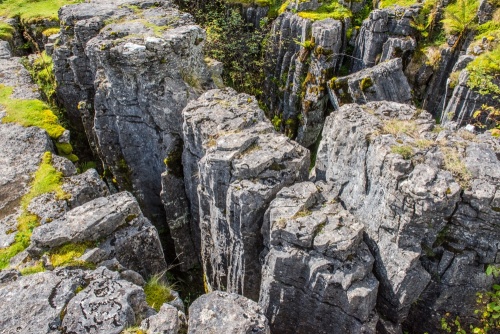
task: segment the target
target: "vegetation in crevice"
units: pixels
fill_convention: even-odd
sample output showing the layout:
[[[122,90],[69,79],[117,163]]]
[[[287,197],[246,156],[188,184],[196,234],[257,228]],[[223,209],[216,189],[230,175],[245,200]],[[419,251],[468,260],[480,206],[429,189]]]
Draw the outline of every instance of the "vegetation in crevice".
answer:
[[[144,292],[146,296],[146,302],[153,308],[157,311],[159,311],[162,305],[167,302],[172,301],[174,298],[171,292],[172,288],[166,281],[163,275],[153,275],[146,283],[144,287]]]
[[[47,254],[49,256],[51,264],[55,267],[66,267],[70,266],[75,267],[82,267],[90,269],[95,269],[95,265],[91,263],[83,261],[76,259],[83,255],[88,248],[95,247],[98,243],[90,241],[89,242],[75,243],[69,243],[56,248],[49,251]]]
[[[70,196],[62,190],[62,173],[56,170],[52,165],[52,153],[46,152],[43,157],[40,166],[34,175],[30,186],[30,190],[21,200],[21,213],[18,218],[17,233],[15,236],[14,243],[7,247],[0,250],[0,269],[6,268],[9,264],[10,259],[28,247],[30,243],[30,239],[33,229],[40,224],[37,216],[30,213],[27,209],[32,199],[43,194],[50,193],[54,193],[57,199],[66,199]]]

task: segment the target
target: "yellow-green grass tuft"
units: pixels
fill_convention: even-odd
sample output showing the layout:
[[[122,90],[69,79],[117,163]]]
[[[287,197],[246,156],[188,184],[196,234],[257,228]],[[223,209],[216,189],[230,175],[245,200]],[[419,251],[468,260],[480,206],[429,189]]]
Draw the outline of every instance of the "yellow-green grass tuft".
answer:
[[[157,311],[159,311],[162,305],[167,302],[173,300],[173,297],[171,293],[171,289],[169,285],[164,282],[161,275],[153,275],[148,281],[144,287],[144,291],[146,296],[146,302],[153,308]]]
[[[20,272],[23,276],[24,276],[46,271],[45,270],[45,269],[42,262],[40,261],[38,261],[35,265],[21,269]]]

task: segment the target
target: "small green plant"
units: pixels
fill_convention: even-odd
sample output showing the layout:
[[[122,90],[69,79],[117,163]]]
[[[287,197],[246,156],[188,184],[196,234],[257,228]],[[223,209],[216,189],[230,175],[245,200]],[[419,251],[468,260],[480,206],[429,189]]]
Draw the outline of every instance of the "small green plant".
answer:
[[[166,283],[163,277],[165,275],[153,275],[147,282],[144,287],[144,291],[146,296],[146,302],[153,308],[157,311],[159,311],[162,305],[174,299],[171,293],[171,286]]]
[[[310,210],[304,209],[300,211],[295,214],[292,218],[294,219],[304,217],[310,216],[313,213]]]
[[[458,39],[454,46],[459,45],[468,32],[477,28],[477,11],[479,7],[479,0],[457,0],[457,1],[448,5],[444,10],[444,18],[442,21],[445,32],[450,35],[458,35]]]
[[[298,13],[298,16],[307,19],[315,21],[318,20],[323,20],[329,18],[337,20],[341,20],[352,17],[352,12],[347,8],[343,6],[336,1],[325,1],[317,10],[313,11],[303,11]]]
[[[405,145],[396,145],[391,147],[391,152],[397,154],[401,155],[404,158],[402,159],[409,160],[413,155],[413,150],[411,146]]]
[[[494,137],[500,137],[500,109],[494,108],[496,107],[486,105],[482,105],[481,108],[474,112],[471,121],[473,125],[481,129],[487,129],[491,132]]]
[[[477,294],[476,305],[479,307],[474,312],[479,318],[479,323],[477,326],[469,325],[469,333],[462,325],[458,316],[451,320],[451,315],[447,312],[441,320],[441,328],[448,333],[452,333],[452,331],[456,333],[463,334],[471,333],[476,334],[485,334],[493,331],[498,332],[500,329],[500,285],[494,284],[491,290],[486,292],[478,292]],[[486,274],[496,277],[500,276],[500,268],[489,264],[486,269]]]
[[[365,91],[369,88],[373,86],[373,82],[371,78],[372,77],[366,77],[362,79],[359,84],[360,89],[364,92]]]
[[[273,125],[276,131],[280,131],[282,122],[282,118],[278,115],[276,115],[272,118],[271,122]]]
[[[471,178],[471,174],[462,160],[461,156],[456,148],[442,147],[441,149],[443,153],[444,163],[443,169],[450,171],[461,186],[461,187],[465,189],[469,187]]]

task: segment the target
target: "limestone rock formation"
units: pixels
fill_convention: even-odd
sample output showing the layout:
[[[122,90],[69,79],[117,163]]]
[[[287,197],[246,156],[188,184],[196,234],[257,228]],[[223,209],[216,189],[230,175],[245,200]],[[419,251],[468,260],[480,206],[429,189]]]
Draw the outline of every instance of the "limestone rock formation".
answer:
[[[347,42],[346,31],[350,26],[349,18],[344,21],[329,19],[314,21],[309,20],[287,11],[278,17],[273,23],[269,45],[266,55],[265,68],[266,78],[264,90],[266,103],[270,110],[269,117],[281,120],[280,126],[283,131],[306,147],[311,146],[317,139],[321,131],[328,103],[326,88],[326,83],[340,66],[342,62],[342,53]],[[312,6],[314,2],[302,1],[296,1],[297,6]]]
[[[328,85],[328,92],[333,105],[337,110],[341,104],[349,103],[353,103],[363,104],[372,101],[391,101],[403,103],[410,103],[412,98],[409,84],[402,70],[402,62],[401,58],[397,58],[360,71],[345,77],[337,78],[333,78]]]
[[[270,326],[273,332],[282,333],[374,333],[378,318],[374,310],[377,297],[378,282],[372,272],[374,260],[363,239],[364,227],[334,199],[324,197],[329,195],[318,190],[319,186],[311,182],[304,182],[282,189],[271,203],[266,213],[263,229],[267,253],[263,267],[260,303],[270,321]]]
[[[236,334],[257,333],[270,334],[268,322],[261,309],[257,303],[242,296],[235,294],[218,291],[214,291],[195,300],[189,309],[189,319],[188,334],[203,333],[232,333]]]
[[[498,144],[486,137],[470,138],[467,133],[433,132],[434,122],[428,113],[405,105],[386,102],[373,102],[363,106],[347,105],[327,118],[316,163],[316,177],[331,185],[331,196],[337,196],[345,208],[352,212],[358,221],[365,224],[366,234],[364,238],[375,258],[374,273],[380,283],[376,308],[384,319],[379,324],[379,330],[397,329],[406,318],[411,307],[420,310],[418,321],[419,330],[436,331],[437,319],[447,310],[464,316],[473,314],[475,292],[487,288],[492,279],[484,274],[485,265],[499,262],[496,257],[498,232],[494,227],[500,220],[495,207],[500,171],[498,160]],[[418,298],[421,302],[413,304]]]
[[[145,215],[155,223],[162,224],[165,218],[164,208],[160,198],[161,186],[161,174],[167,169],[164,160],[181,145],[181,112],[189,100],[195,98],[202,89],[211,87],[210,75],[203,60],[204,31],[194,24],[191,16],[178,10],[170,1],[163,0],[154,2],[140,1],[90,2],[62,8],[60,14],[62,28],[59,45],[54,49],[54,63],[59,93],[69,114],[77,121],[81,118],[91,145],[96,151],[106,167],[110,169],[120,190],[131,190],[138,200]],[[166,190],[175,193],[182,193],[182,188]]]
[[[356,72],[365,68],[374,66],[380,62],[384,53],[384,60],[387,60],[389,56],[389,50],[393,48],[398,44],[402,44],[401,54],[395,53],[394,56],[399,57],[403,56],[404,52],[411,50],[411,46],[405,44],[400,42],[396,44],[394,38],[398,38],[404,40],[410,40],[416,33],[415,28],[411,25],[420,8],[418,4],[410,7],[405,7],[393,6],[379,10],[372,11],[367,19],[363,23],[357,36],[356,43],[353,55],[353,60],[351,68],[351,72]]]
[[[157,333],[166,334],[175,334],[179,333],[187,328],[186,317],[184,313],[173,306],[165,303],[162,306],[158,313],[145,319],[141,324],[141,328],[151,334]]]
[[[260,264],[258,259],[262,246],[260,230],[265,210],[278,191],[284,187],[306,178],[309,164],[309,152],[283,135],[276,133],[253,97],[245,94],[238,94],[232,89],[210,91],[188,105],[184,111],[184,145],[183,160],[186,189],[191,205],[191,212],[195,239],[200,250],[205,274],[209,284],[218,289],[224,288],[231,292],[237,292],[254,299],[258,298],[260,282]]]

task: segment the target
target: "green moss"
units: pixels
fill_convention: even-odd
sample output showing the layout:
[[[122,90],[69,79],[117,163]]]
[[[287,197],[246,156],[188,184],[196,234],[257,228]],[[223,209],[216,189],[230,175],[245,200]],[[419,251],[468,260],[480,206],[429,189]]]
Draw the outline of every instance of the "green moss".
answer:
[[[299,12],[298,15],[303,18],[315,21],[318,20],[322,20],[330,18],[338,20],[343,20],[343,19],[352,17],[352,12],[347,8],[335,1],[327,1],[316,10],[314,11],[307,11]]]
[[[47,37],[49,37],[53,35],[58,34],[60,32],[60,28],[52,27],[54,28],[49,28],[43,31],[42,34]]]
[[[418,3],[418,1],[412,0],[381,0],[379,4],[379,8],[384,8],[396,5],[403,7],[407,7]]]
[[[36,22],[42,19],[47,19],[53,21],[58,21],[58,10],[64,5],[73,4],[83,2],[82,0],[37,0],[33,1],[17,0],[5,0],[0,3],[0,16],[12,17],[19,16],[24,23],[31,23]]]
[[[373,86],[373,82],[371,78],[372,77],[366,77],[362,79],[359,84],[360,89],[364,92],[365,91],[369,88]]]
[[[13,244],[6,248],[0,249],[0,269],[4,269],[9,265],[10,259],[28,247],[30,243],[30,239],[33,229],[39,225],[38,216],[28,213],[27,208],[32,199],[43,194],[54,192],[59,199],[65,199],[69,197],[62,189],[62,173],[58,172],[52,165],[52,153],[46,152],[38,169],[34,175],[30,190],[21,200],[21,206],[22,212],[18,219],[17,233]]]
[[[144,291],[146,296],[146,302],[153,308],[157,311],[159,311],[162,305],[166,302],[173,300],[173,296],[172,295],[170,286],[165,283],[160,275],[153,275],[148,281],[144,287]]]
[[[45,270],[45,269],[42,262],[38,262],[38,263],[32,266],[21,269],[20,272],[23,276],[24,276],[46,271]]]
[[[404,158],[402,159],[409,160],[413,155],[413,150],[410,146],[404,145],[398,145],[396,146],[392,146],[391,148],[391,152],[397,154],[401,155]]]
[[[10,25],[6,23],[2,22],[0,22],[0,39],[3,40],[9,41],[13,39],[13,35],[15,31],[15,29]]]
[[[28,100],[14,99],[10,98],[13,91],[12,87],[0,85],[0,103],[5,107],[7,115],[2,119],[2,123],[17,123],[25,127],[36,126],[46,130],[49,135],[52,139],[56,139],[60,137],[65,130],[60,124],[58,118],[49,108],[46,104],[39,100]]]
[[[83,243],[69,243],[48,252],[49,257],[51,262],[54,267],[74,266],[89,267],[96,267],[91,264],[84,261],[74,260],[83,255],[88,248],[95,246],[95,242],[85,242]]]
[[[280,131],[281,129],[282,119],[280,115],[276,115],[272,118],[271,122],[273,125],[276,131]]]

